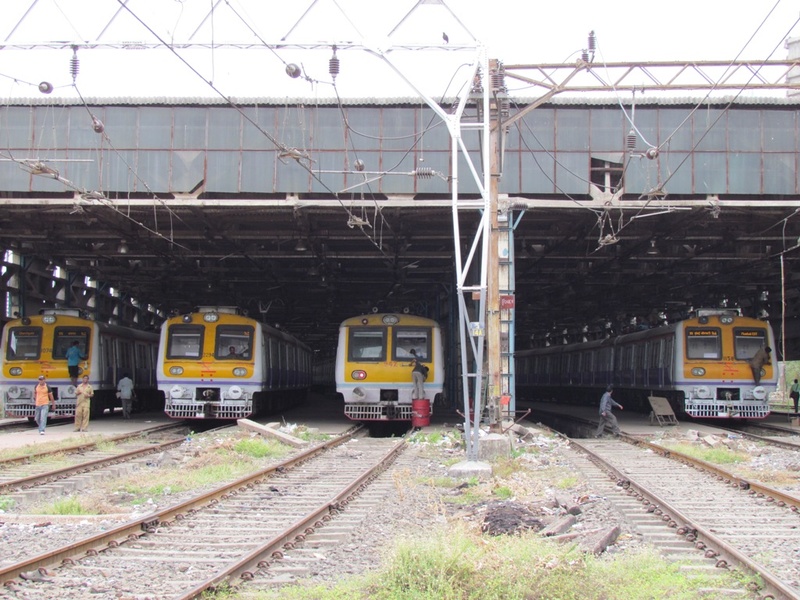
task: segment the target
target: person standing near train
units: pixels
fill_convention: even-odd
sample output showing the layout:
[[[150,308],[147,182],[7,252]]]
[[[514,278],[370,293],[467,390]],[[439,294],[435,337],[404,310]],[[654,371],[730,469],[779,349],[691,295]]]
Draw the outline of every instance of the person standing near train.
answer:
[[[762,366],[770,364],[770,358],[771,348],[768,346],[759,348],[749,362],[752,372],[754,381],[757,386],[760,383]]]
[[[44,435],[47,423],[48,413],[50,409],[55,409],[55,402],[53,393],[46,381],[44,375],[38,376],[38,382],[34,390],[35,406],[35,421],[38,426],[39,435]]]
[[[82,354],[80,350],[80,342],[75,339],[65,353],[65,357],[67,361],[68,372],[73,385],[77,385],[77,379],[80,371],[79,364],[81,360],[85,360],[87,357]]]
[[[124,373],[117,386],[118,396],[121,401],[123,412],[123,419],[130,419],[132,407],[132,401],[134,393],[134,384],[128,374],[129,373]]]
[[[616,417],[613,414],[612,409],[615,407],[623,411],[623,406],[612,399],[613,386],[609,385],[601,398],[599,410],[600,420],[598,427],[595,433],[595,437],[600,438],[603,434],[606,426],[610,426],[614,436],[619,436],[620,430]]]
[[[79,432],[87,432],[90,413],[90,405],[91,399],[94,393],[92,387],[89,382],[89,375],[84,375],[81,382],[76,389],[76,408],[74,424],[74,431]]]
[[[800,399],[800,384],[797,378],[795,378],[790,390],[790,398],[792,399],[794,407],[794,413],[797,414],[798,412],[798,406]]]
[[[412,349],[410,352],[413,357],[411,362],[412,368],[412,379],[413,385],[412,396],[412,400],[425,398],[424,386],[424,382],[427,376],[428,371],[428,367],[424,365],[418,357],[416,351]]]

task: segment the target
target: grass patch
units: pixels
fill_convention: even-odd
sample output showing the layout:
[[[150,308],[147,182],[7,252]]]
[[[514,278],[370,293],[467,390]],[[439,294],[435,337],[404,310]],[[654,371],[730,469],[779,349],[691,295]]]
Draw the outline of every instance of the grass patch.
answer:
[[[597,557],[576,552],[571,546],[558,545],[532,535],[489,537],[476,535],[463,527],[450,528],[446,531],[439,531],[420,539],[407,539],[399,542],[378,571],[326,585],[305,586],[301,584],[270,592],[242,592],[220,596],[240,600],[264,600],[278,598],[282,600],[502,600],[510,599],[587,600],[638,600],[644,598],[656,598],[670,600],[695,600],[703,597],[701,588],[720,584],[716,573],[711,576],[693,574],[691,579],[684,575],[676,564],[669,564],[653,550],[641,550]]]
[[[525,469],[523,463],[510,456],[505,456],[499,457],[492,463],[492,473],[494,477],[505,478],[511,477],[514,473]]]
[[[137,507],[153,503],[161,506],[165,502],[174,502],[169,497],[176,494],[203,489],[211,489],[249,474],[263,468],[268,461],[291,453],[292,449],[275,441],[247,437],[243,435],[222,438],[203,452],[188,460],[182,459],[179,453],[175,453],[158,467],[142,467],[127,475],[103,482],[90,492],[79,497],[79,503],[83,511],[69,514],[106,514],[124,512],[126,507]],[[51,504],[37,509],[38,514],[56,511]]]
[[[513,497],[514,493],[512,489],[506,486],[499,486],[493,490],[493,495],[502,500],[507,500]]]
[[[563,477],[554,482],[554,486],[559,489],[564,490],[575,488],[579,483],[579,478],[574,475],[570,475]]]
[[[442,476],[443,477],[427,478],[420,479],[420,483],[440,488],[454,488],[458,483],[455,478]]]
[[[42,452],[47,451],[67,450],[76,447],[89,443],[94,440],[90,437],[70,437],[62,440],[42,443],[38,444],[30,444],[19,447],[11,448],[0,450],[0,460],[7,460],[25,457],[31,457]],[[100,436],[94,436],[95,439]]]
[[[252,462],[232,459],[229,455],[212,454],[210,458],[206,456],[204,464],[199,464],[195,461],[182,465],[159,470],[158,480],[154,482],[151,474],[136,474],[115,483],[115,492],[130,504],[135,506],[143,504],[152,499],[224,483],[243,476],[253,471],[254,467]]]
[[[284,456],[287,452],[286,446],[275,440],[267,440],[260,438],[247,438],[237,441],[233,446],[233,450],[240,454],[255,458],[270,458]]]
[[[82,515],[99,514],[97,511],[90,508],[83,502],[74,496],[70,496],[65,498],[61,498],[34,511],[35,514],[70,515]]]
[[[6,496],[0,496],[0,510],[5,511],[11,510],[15,506],[15,501],[12,497]]]
[[[426,443],[435,445],[440,444],[445,440],[445,436],[439,431],[426,432],[416,431],[409,436],[408,441],[412,443]]]
[[[734,451],[724,446],[714,447],[699,447],[691,444],[678,442],[677,443],[663,442],[664,446],[670,449],[681,453],[693,458],[705,461],[714,464],[738,464],[750,461],[750,456],[746,453]]]

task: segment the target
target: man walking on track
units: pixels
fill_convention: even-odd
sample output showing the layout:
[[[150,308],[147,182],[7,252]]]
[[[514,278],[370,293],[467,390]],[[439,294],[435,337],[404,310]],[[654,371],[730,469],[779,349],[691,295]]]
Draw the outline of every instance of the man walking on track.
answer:
[[[616,407],[622,410],[623,406],[613,400],[612,396],[613,390],[613,386],[609,385],[601,398],[599,410],[600,420],[598,427],[595,433],[595,437],[600,437],[602,436],[606,426],[610,426],[614,436],[619,436],[620,432],[616,417],[612,414],[612,408]]]

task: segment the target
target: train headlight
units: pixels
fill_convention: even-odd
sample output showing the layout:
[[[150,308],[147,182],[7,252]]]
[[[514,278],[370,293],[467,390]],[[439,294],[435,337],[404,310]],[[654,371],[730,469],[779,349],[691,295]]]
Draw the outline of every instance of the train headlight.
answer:
[[[55,323],[57,319],[55,315],[46,315],[42,316],[42,322],[45,324],[53,324]]]
[[[695,367],[691,369],[691,375],[699,377],[703,376],[707,373],[706,372],[705,368],[701,367]]]
[[[366,371],[362,370],[356,370],[351,373],[351,378],[354,380],[364,380],[368,377]]]
[[[76,394],[76,387],[71,385],[67,387],[66,394],[68,396],[75,396]]]
[[[756,386],[753,390],[753,397],[758,400],[763,400],[766,398],[767,394],[766,388],[762,386]]]
[[[177,366],[171,366],[169,370],[170,375],[182,375],[184,371],[183,367]]]
[[[219,317],[218,313],[214,312],[207,312],[209,313],[204,313],[203,318],[204,321],[209,323],[213,323],[218,321]]]
[[[169,394],[170,398],[180,399],[184,397],[186,390],[183,386],[175,385],[169,390]]]
[[[707,386],[697,386],[694,391],[694,397],[699,398],[705,399],[711,397],[711,389]]]
[[[247,374],[247,369],[243,367],[237,367],[233,369],[233,375],[237,377],[245,377]]]
[[[22,375],[22,368],[20,367],[12,367],[9,371],[10,375],[14,376],[18,376]]]
[[[355,387],[352,393],[353,397],[357,400],[362,401],[366,398],[366,393],[363,389],[359,387]]]
[[[239,400],[243,395],[243,389],[239,386],[235,385],[230,387],[227,394],[230,399]]]
[[[9,397],[13,399],[18,399],[21,395],[21,388],[18,386],[14,385],[9,387],[7,392],[8,396]]]
[[[721,323],[726,324],[732,324],[734,320],[732,316],[721,316],[720,319]]]

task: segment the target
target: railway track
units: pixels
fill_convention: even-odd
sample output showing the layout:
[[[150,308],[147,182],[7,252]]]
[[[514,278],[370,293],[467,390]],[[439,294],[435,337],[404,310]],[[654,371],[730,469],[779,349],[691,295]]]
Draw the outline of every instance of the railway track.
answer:
[[[17,504],[23,503],[30,498],[40,498],[46,494],[80,490],[85,482],[84,474],[91,473],[96,477],[122,463],[133,462],[148,456],[180,445],[185,439],[185,424],[170,424],[79,444],[72,446],[43,450],[38,452],[0,460],[0,495],[13,500]],[[35,495],[30,492],[36,487]]]
[[[698,461],[676,460],[676,453],[635,440],[631,443],[606,440],[573,440],[573,445],[585,454],[576,458],[576,465],[607,492],[612,503],[616,496],[623,512],[627,511],[638,519],[644,514],[653,515],[660,526],[650,523],[644,527],[645,536],[668,554],[692,561],[696,568],[709,569],[709,562],[692,557],[691,546],[704,558],[711,560],[716,569],[738,564],[761,577],[768,590],[765,598],[800,598],[800,498],[743,480],[716,467],[710,472]],[[639,507],[618,500],[620,495],[637,500]],[[612,495],[607,481],[604,485],[597,469],[602,470],[614,489]],[[673,531],[672,535],[666,535],[665,530]]]
[[[354,438],[352,433],[318,445],[278,464],[182,503],[72,544],[0,569],[0,581],[5,584],[2,598],[58,597],[73,600],[103,597],[141,597],[156,600],[164,598],[193,598],[221,583],[251,578],[254,572],[281,555],[285,549],[324,525],[372,480],[403,448],[405,440]]]

